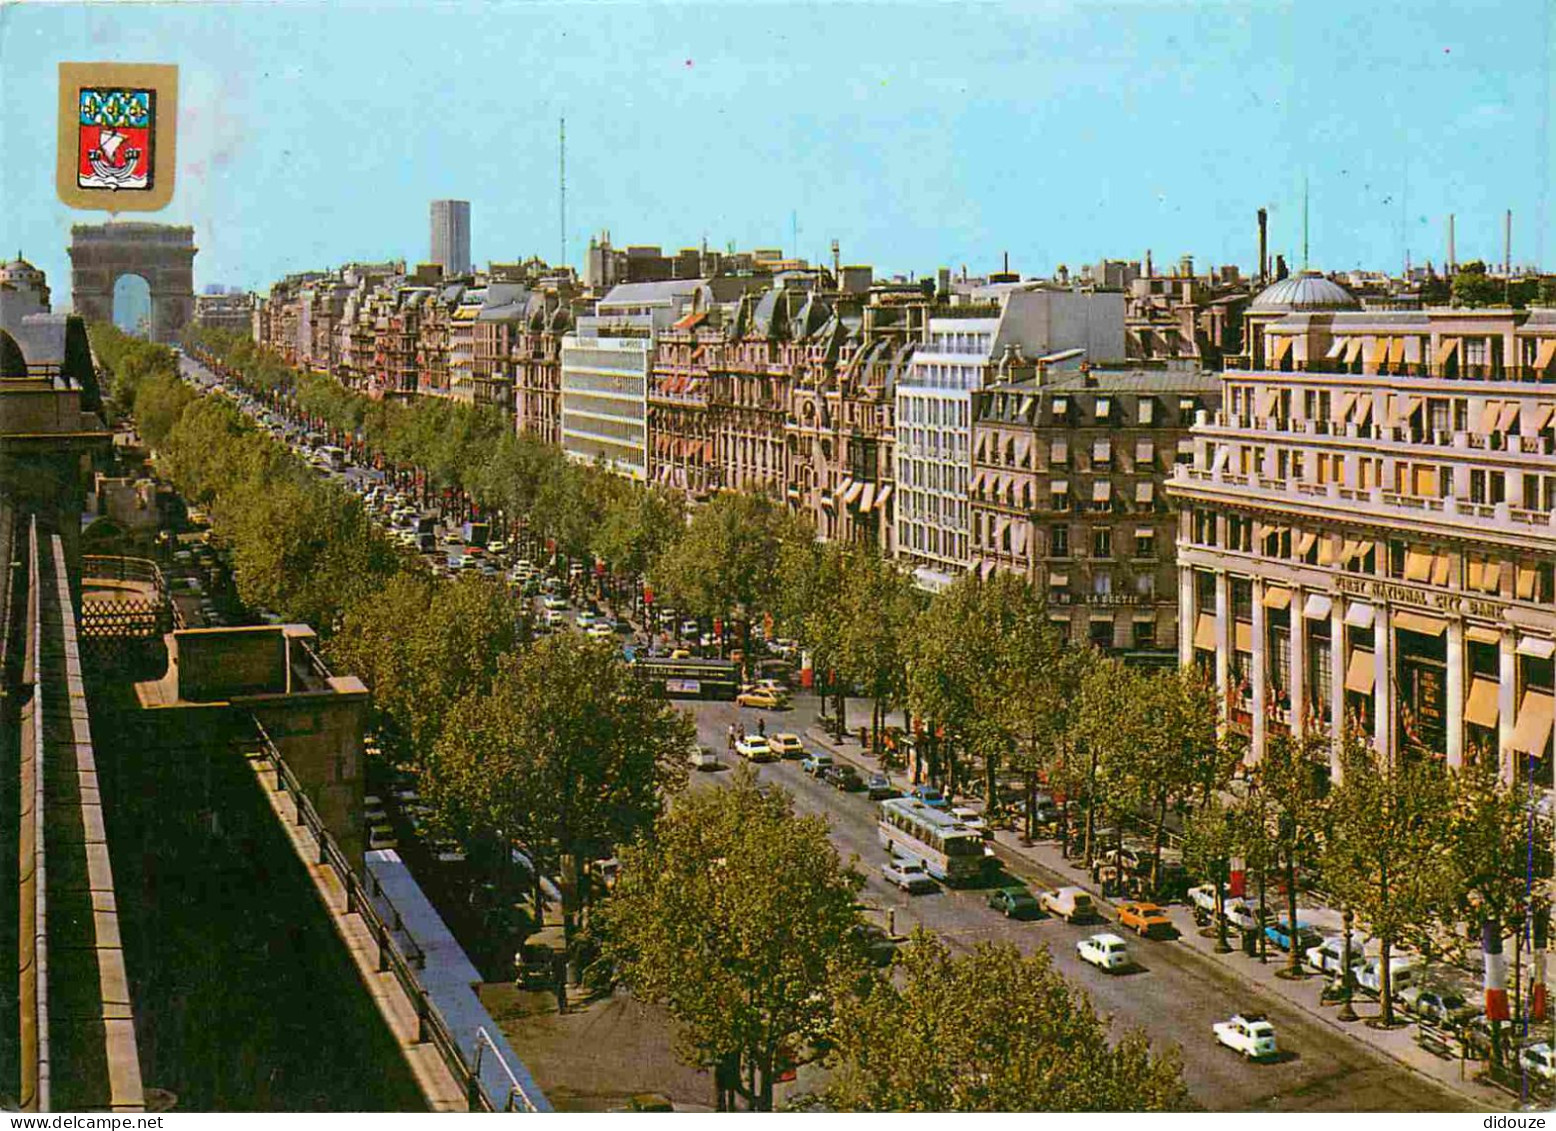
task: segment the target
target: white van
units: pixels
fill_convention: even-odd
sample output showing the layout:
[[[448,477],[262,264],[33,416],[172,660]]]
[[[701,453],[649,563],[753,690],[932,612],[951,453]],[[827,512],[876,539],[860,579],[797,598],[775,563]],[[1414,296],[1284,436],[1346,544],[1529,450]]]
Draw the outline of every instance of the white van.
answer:
[[[1389,961],[1391,995],[1397,997],[1405,988],[1415,984],[1428,969],[1418,954],[1391,954]],[[1357,968],[1355,978],[1358,987],[1374,997],[1378,996],[1381,990],[1381,963],[1379,958],[1374,957],[1367,960],[1365,964]]]

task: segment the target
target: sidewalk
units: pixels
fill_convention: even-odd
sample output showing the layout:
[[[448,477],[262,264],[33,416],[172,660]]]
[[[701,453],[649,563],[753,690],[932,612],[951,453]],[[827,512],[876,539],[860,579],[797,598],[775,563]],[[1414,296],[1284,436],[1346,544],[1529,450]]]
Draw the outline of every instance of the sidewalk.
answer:
[[[1216,939],[1201,936],[1188,906],[1179,904],[1167,908],[1184,944],[1248,984],[1424,1076],[1496,1112],[1516,1107],[1517,1099],[1499,1088],[1477,1083],[1473,1077],[1484,1068],[1484,1062],[1440,1058],[1416,1044],[1414,1024],[1391,1030],[1373,1029],[1365,1021],[1378,1012],[1376,1004],[1358,994],[1353,1004],[1363,1020],[1347,1023],[1337,1021],[1338,1006],[1320,1006],[1319,999],[1328,979],[1315,973],[1295,981],[1276,976],[1286,963],[1286,955],[1271,945],[1266,963],[1235,950],[1228,954],[1215,954]],[[996,830],[993,845],[997,857],[1012,870],[1035,869],[1046,884],[1083,887],[1104,910],[1111,911],[1116,900],[1104,896],[1080,861],[1065,859],[1057,841],[1042,841],[1026,844],[1011,830]],[[805,729],[806,740],[853,764],[864,773],[886,772],[894,784],[905,789],[912,784],[905,773],[882,770],[876,759],[854,740],[837,741],[821,726],[814,722]],[[1304,905],[1303,917],[1324,929],[1331,929],[1327,919],[1334,916],[1333,932],[1340,932],[1337,912]],[[1236,946],[1236,930],[1231,930],[1229,940]]]

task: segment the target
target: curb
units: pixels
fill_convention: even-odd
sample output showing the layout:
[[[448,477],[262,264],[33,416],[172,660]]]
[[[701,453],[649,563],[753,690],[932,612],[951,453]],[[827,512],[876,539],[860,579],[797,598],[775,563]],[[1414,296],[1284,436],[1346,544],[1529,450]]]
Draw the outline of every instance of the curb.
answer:
[[[1501,1112],[1509,1109],[1498,1106],[1488,1106],[1492,1101],[1480,1094],[1466,1090],[1468,1085],[1485,1091],[1485,1086],[1470,1081],[1460,1082],[1443,1080],[1401,1057],[1391,1049],[1366,1042],[1354,1029],[1296,999],[1287,996],[1251,978],[1233,964],[1222,962],[1189,946],[1191,953],[1225,971],[1240,982],[1322,1023],[1332,1031],[1342,1034],[1373,1053],[1383,1057],[1427,1081],[1462,1097],[1486,1111]],[[1067,879],[1047,863],[1031,858],[1018,848],[1001,843],[997,836],[989,842],[1001,863],[1016,864],[1067,880],[1062,886],[1079,887],[1116,918],[1117,914],[1113,900],[1102,896],[1095,886],[1083,879]],[[827,732],[815,722],[805,729],[805,738],[824,748],[836,758],[843,759],[862,771],[891,773],[866,766],[855,754],[841,752]]]

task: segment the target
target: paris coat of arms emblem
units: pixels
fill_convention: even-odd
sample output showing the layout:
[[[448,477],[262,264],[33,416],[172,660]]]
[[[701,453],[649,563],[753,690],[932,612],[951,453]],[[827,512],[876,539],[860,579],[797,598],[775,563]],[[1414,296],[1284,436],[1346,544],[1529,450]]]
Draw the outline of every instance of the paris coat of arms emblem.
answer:
[[[175,167],[177,68],[169,65],[109,63],[60,63],[60,118],[57,189],[63,202],[73,207],[113,212],[158,210],[171,200]]]

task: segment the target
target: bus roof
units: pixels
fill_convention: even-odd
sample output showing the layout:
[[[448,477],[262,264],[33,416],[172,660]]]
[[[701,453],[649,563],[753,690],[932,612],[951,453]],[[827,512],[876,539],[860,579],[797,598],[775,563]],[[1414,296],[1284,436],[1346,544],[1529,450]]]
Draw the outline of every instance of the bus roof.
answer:
[[[881,809],[889,809],[915,817],[938,829],[943,834],[962,832],[972,835],[979,835],[964,825],[958,818],[947,812],[933,808],[916,798],[906,797],[898,797],[881,801]]]
[[[732,661],[716,659],[691,658],[675,660],[665,657],[652,657],[640,655],[634,658],[634,663],[645,666],[670,665],[684,669],[701,669],[711,671],[736,671],[739,667]]]

